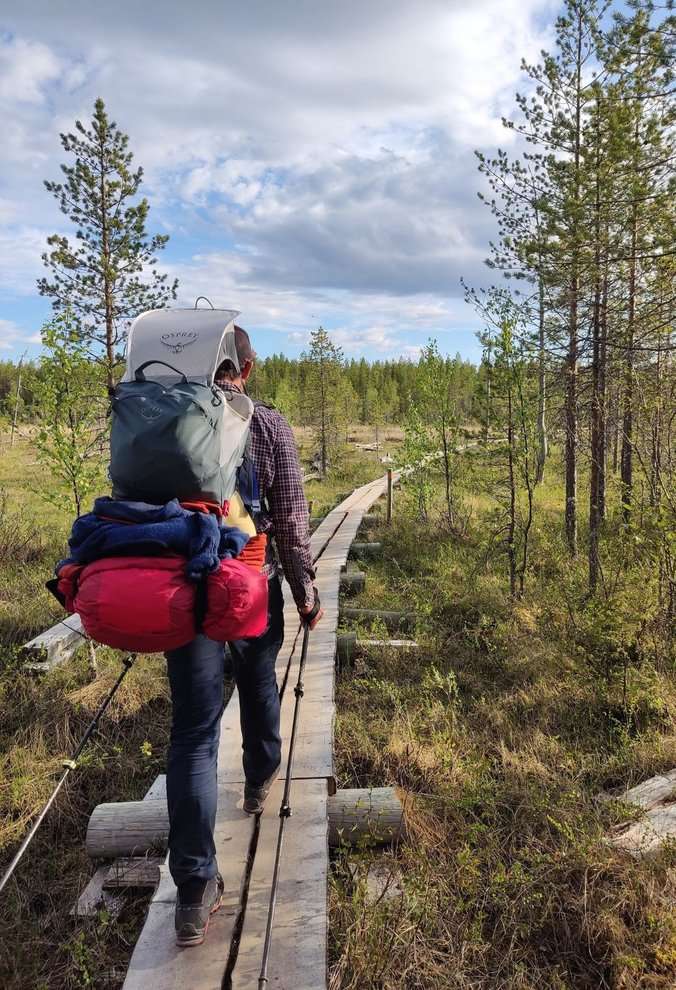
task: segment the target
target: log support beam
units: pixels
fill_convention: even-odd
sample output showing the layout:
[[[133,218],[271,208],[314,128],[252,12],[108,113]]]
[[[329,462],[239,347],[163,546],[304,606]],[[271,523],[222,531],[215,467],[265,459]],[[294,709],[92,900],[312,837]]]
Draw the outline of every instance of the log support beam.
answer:
[[[369,639],[359,638],[356,632],[349,632],[338,635],[337,640],[336,657],[339,671],[351,664],[354,658],[371,649],[378,649],[396,651],[413,651],[419,649],[417,641],[406,639]]]
[[[378,622],[383,624],[389,631],[402,630],[411,631],[415,626],[416,618],[414,614],[394,611],[366,609],[347,607],[343,607],[340,614],[344,619],[369,625]]]
[[[382,543],[378,542],[354,542],[351,546],[349,556],[354,559],[371,558],[381,556],[383,548]]]
[[[135,879],[145,885],[154,879],[158,866],[152,855],[166,851],[169,828],[167,804],[164,800],[107,803],[96,806],[90,818],[85,843],[87,854],[93,858],[134,857],[106,872],[105,888],[137,885]],[[328,798],[329,845],[382,845],[399,842],[405,835],[404,811],[400,792],[394,787],[339,790]]]
[[[340,576],[340,590],[347,594],[358,594],[364,590],[366,582],[366,575],[360,571],[344,571]]]

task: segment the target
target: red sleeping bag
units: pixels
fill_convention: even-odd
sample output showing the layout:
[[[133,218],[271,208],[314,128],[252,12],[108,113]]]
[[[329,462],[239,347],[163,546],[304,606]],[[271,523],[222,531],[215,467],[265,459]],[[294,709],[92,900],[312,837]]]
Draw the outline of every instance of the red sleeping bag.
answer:
[[[219,569],[207,577],[207,605],[202,630],[209,638],[222,642],[261,635],[268,626],[268,582],[266,576],[238,559],[226,559],[221,562]]]
[[[160,557],[119,557],[103,558],[84,567],[80,573],[73,604],[88,635],[96,641],[115,648],[140,652],[161,652],[177,648],[190,642],[198,632],[195,615],[196,587],[185,575],[185,559],[177,556]],[[221,560],[220,569],[207,578],[207,609],[201,631],[212,638],[221,641],[260,635],[267,626],[267,578],[237,560]]]

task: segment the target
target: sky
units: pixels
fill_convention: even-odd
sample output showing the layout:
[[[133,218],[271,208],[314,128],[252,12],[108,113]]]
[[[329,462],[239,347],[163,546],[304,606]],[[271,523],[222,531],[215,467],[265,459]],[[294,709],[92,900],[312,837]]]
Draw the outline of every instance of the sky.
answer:
[[[473,150],[509,149],[515,137],[501,126],[501,117],[513,111],[515,91],[524,89],[520,60],[534,61],[550,45],[558,0],[217,0],[93,3],[89,0],[22,0],[22,4],[0,4],[0,109],[3,133],[0,155],[0,359],[39,353],[39,328],[50,313],[50,303],[35,290],[47,235],[73,232],[42,180],[57,179],[66,158],[58,134],[90,119],[95,98],[103,97],[110,115],[130,137],[130,147],[145,173],[142,191],[151,203],[148,231],[171,235],[158,267],[180,280],[178,305],[190,305],[202,293],[218,307],[238,309],[259,354],[300,354],[313,327],[324,325],[348,357],[413,358],[431,336],[443,351],[477,360],[479,319],[463,300],[460,277],[476,287],[491,282],[484,262],[495,223],[476,193],[484,188]]]

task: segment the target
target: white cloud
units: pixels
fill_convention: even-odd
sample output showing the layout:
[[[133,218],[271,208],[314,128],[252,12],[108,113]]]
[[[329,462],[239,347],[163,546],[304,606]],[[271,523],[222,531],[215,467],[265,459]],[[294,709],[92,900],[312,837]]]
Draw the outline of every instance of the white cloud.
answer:
[[[61,62],[50,48],[43,43],[19,38],[13,38],[0,45],[0,101],[8,103],[13,102],[20,104],[41,104],[46,102],[46,85],[58,79],[62,69]]]
[[[41,257],[47,246],[46,241],[48,234],[54,232],[30,226],[10,224],[5,225],[0,224],[0,293],[4,298],[37,295],[36,279],[44,273]]]
[[[39,334],[27,335],[13,320],[0,319],[0,350],[7,351],[14,351],[19,350],[28,344],[41,343],[41,339]]]
[[[508,145],[515,135],[503,131],[499,118],[512,104],[522,56],[535,61],[548,36],[541,19],[558,8],[557,0],[431,0],[419,5],[402,0],[344,0],[339,4],[316,4],[316,0],[230,5],[205,0],[199,11],[173,0],[161,5],[120,0],[114,7],[53,0],[53,16],[45,17],[42,0],[25,0],[1,17],[10,34],[0,37],[0,103],[2,107],[5,169],[0,206],[0,289],[5,296],[32,295],[46,235],[64,226],[55,202],[42,188],[43,178],[57,178],[64,156],[57,134],[88,118],[95,98],[102,95],[147,174],[144,189],[152,204],[150,227],[172,232],[171,264],[159,263],[182,277],[184,300],[201,293],[246,308],[249,323],[292,333],[330,318],[352,343],[383,354],[402,323],[413,332],[465,325],[471,317],[460,304],[459,274],[476,281],[484,277],[482,262],[493,228],[489,212],[475,199],[479,181],[472,152],[475,146]]]

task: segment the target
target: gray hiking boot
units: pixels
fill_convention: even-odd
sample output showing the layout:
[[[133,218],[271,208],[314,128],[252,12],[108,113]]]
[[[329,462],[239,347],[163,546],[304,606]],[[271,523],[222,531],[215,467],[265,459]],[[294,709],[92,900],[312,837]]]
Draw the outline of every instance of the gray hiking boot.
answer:
[[[261,785],[257,787],[245,782],[243,810],[247,813],[253,815],[262,813],[265,802],[273,783],[277,778],[279,770],[279,765],[268,779]]]
[[[180,947],[199,946],[204,940],[209,924],[210,916],[220,908],[224,889],[224,883],[221,874],[207,881],[189,881],[179,887],[175,915],[176,944]]]

